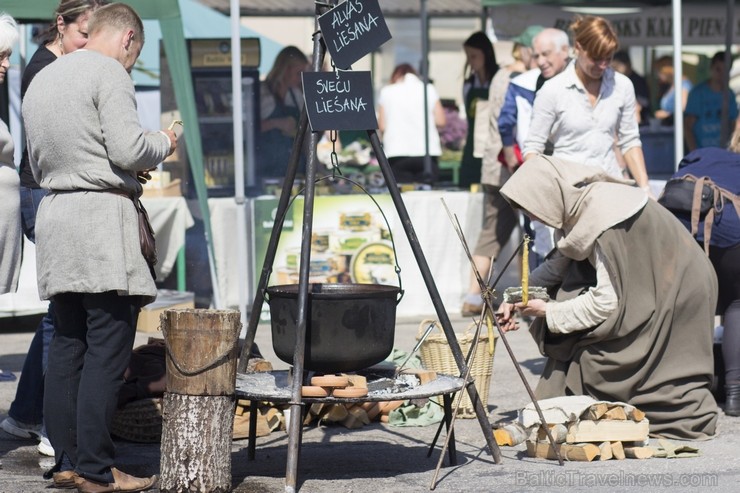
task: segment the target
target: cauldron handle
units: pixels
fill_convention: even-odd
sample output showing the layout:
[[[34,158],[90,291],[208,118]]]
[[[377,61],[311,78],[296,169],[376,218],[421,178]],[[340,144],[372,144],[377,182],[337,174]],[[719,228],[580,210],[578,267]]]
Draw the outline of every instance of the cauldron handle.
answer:
[[[359,183],[349,178],[342,175],[338,167],[336,165],[333,169],[333,174],[324,176],[315,180],[315,184],[325,180],[333,180],[339,178],[351,183],[362,191],[371,199],[378,209],[386,225],[392,246],[395,266],[393,271],[397,274],[399,291],[397,298],[396,304],[400,303],[405,293],[402,286],[401,269],[398,263],[398,258],[391,228],[388,220],[382,209],[374,197]],[[304,191],[306,187],[303,187],[292,197],[286,210],[286,214],[294,199]],[[262,297],[269,303],[265,292]]]

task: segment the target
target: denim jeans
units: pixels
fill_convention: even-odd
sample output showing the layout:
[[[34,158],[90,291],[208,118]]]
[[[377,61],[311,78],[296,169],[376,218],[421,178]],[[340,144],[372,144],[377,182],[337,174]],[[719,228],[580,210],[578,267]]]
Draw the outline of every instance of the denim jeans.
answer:
[[[45,416],[48,437],[54,450],[57,467],[69,460],[79,475],[103,483],[113,482],[111,468],[114,464],[115,446],[110,434],[110,428],[125,370],[130,360],[141,302],[141,296],[120,296],[115,292],[100,293],[64,293],[55,296],[56,331],[50,347],[44,401],[46,408],[55,410]]]
[[[44,375],[47,366],[48,350],[54,331],[53,302],[51,302],[34,335],[26,357],[18,384],[15,397],[8,411],[9,416],[22,423],[34,425],[41,424],[43,420]],[[30,241],[35,242],[35,218],[40,202],[47,193],[46,189],[30,189],[22,186],[20,190],[21,200],[21,212],[23,232]]]

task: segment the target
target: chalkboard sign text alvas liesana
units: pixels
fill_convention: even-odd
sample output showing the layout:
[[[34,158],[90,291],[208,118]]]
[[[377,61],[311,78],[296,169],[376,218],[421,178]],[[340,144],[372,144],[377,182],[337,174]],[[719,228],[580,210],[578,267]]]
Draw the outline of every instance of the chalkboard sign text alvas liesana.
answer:
[[[331,26],[336,33],[336,37],[332,39],[334,52],[339,52],[343,48],[378,26],[379,17],[369,12],[363,15],[364,6],[359,0],[348,0],[335,8],[331,11],[332,19]]]

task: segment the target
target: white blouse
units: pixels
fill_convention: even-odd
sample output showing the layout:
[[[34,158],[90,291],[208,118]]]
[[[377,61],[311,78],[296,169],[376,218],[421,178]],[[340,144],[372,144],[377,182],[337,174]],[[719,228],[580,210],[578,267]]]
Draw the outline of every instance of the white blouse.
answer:
[[[614,151],[615,141],[623,154],[632,148],[641,145],[637,121],[635,117],[635,95],[633,85],[627,77],[609,68],[605,71],[596,103],[592,107],[584,86],[576,73],[574,60],[563,72],[548,80],[538,92],[534,104],[533,113],[528,136],[523,146],[523,153],[542,153],[548,140],[554,144],[553,155],[563,159],[603,168],[612,176],[621,177],[622,173]]]

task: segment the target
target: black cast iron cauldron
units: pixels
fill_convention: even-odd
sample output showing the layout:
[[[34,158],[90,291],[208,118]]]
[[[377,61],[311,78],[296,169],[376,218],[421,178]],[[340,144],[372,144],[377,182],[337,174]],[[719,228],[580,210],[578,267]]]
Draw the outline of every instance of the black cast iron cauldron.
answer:
[[[396,307],[399,288],[394,286],[373,284],[317,284],[309,284],[308,307],[310,318],[307,322],[304,361],[304,369],[321,372],[350,372],[371,366],[385,359],[392,351],[394,340]],[[268,300],[270,307],[273,347],[276,354],[282,361],[292,364],[296,339],[296,326],[298,315],[298,284],[272,286],[267,288]]]

